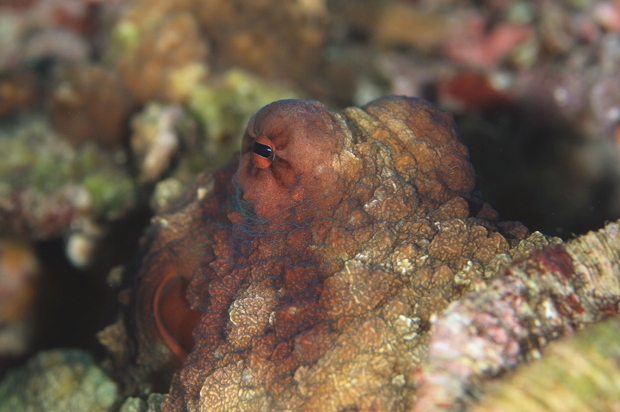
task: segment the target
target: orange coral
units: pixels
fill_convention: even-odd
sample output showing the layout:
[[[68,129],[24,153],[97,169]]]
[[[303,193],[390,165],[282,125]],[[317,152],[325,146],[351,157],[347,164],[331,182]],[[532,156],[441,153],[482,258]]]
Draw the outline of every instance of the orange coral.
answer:
[[[475,216],[494,216],[480,201],[466,149],[458,140],[451,116],[418,98],[391,97],[376,100],[366,106],[334,112],[314,100],[279,100],[260,110],[248,124],[240,159],[210,176],[200,177],[179,211],[157,218],[133,298],[130,331],[137,344],[137,377],[171,368],[188,353],[186,333],[193,328],[194,346],[173,382],[165,410],[342,410],[347,409],[406,410],[415,399],[413,375],[425,348],[430,317],[511,258],[505,256],[511,245],[494,223]],[[165,298],[167,305],[176,300],[172,323],[188,322],[175,331],[162,320],[160,302],[167,284],[173,280],[187,286],[187,302],[177,290]]]

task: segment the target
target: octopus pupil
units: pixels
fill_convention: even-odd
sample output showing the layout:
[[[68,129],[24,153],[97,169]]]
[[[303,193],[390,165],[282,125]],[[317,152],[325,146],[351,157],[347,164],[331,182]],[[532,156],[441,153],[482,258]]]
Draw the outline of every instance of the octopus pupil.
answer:
[[[270,146],[266,145],[257,142],[253,142],[253,152],[261,156],[266,158],[270,158],[273,152],[272,148]]]

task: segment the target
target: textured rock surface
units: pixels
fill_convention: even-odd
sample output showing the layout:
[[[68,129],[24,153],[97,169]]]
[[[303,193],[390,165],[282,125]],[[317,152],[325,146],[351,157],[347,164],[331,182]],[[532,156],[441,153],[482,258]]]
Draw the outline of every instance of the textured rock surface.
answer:
[[[121,406],[119,412],[161,412],[161,404],[163,400],[163,395],[159,394],[150,394],[145,402],[142,398],[134,397],[128,397],[125,401]]]
[[[526,366],[496,383],[489,390],[489,396],[483,398],[480,404],[474,405],[470,409],[477,412],[490,411],[520,411],[526,409],[533,412],[552,411],[579,411],[587,409],[595,411],[614,410],[620,405],[620,374],[618,367],[620,360],[620,322],[615,318],[599,324],[585,328],[574,336],[549,345],[543,352],[542,360]]]
[[[175,367],[187,356],[184,366],[175,377],[164,410],[335,410],[352,409],[407,410],[415,400],[414,372],[426,349],[431,316],[468,291],[476,288],[530,245],[547,245],[545,237],[519,243],[528,233],[520,224],[496,223],[497,214],[479,199],[466,149],[458,140],[451,116],[420,99],[392,97],[379,99],[363,107],[333,112],[316,101],[292,100],[278,101],[260,110],[247,126],[240,159],[211,175],[199,178],[178,211],[154,219],[148,250],[141,267],[127,324],[115,324],[102,334],[131,386]],[[126,367],[127,359],[136,359],[134,366]],[[122,340],[128,325],[130,340]]]
[[[9,373],[0,384],[0,411],[49,412],[84,411],[102,412],[111,411],[118,398],[117,386],[111,379],[107,377],[99,367],[95,365],[91,356],[77,349],[67,350],[58,349],[45,352],[41,352],[24,367]]]
[[[526,359],[540,358],[540,349],[550,341],[571,334],[575,330],[618,313],[620,298],[620,223],[612,223],[599,231],[589,233],[566,243],[535,251],[525,260],[513,264],[503,277],[492,282],[486,290],[475,293],[456,303],[443,313],[435,323],[427,360],[417,380],[421,385],[414,411],[442,410],[447,411],[463,410],[465,402],[471,394],[475,394],[481,381],[495,377],[517,366]]]
[[[103,67],[98,65],[74,65],[56,68],[48,102],[50,119],[54,128],[68,138],[73,144],[78,145],[86,141],[96,141],[102,145],[118,147],[122,145],[123,130],[130,107],[129,95],[124,89],[116,73],[107,70]]]
[[[40,240],[63,235],[84,225],[81,221],[97,222],[108,221],[122,216],[136,206],[134,182],[127,171],[122,169],[113,154],[102,150],[91,142],[86,143],[77,148],[73,147],[63,136],[53,131],[45,120],[33,117],[28,124],[17,128],[0,128],[0,152],[4,154],[0,167],[0,233],[16,234],[24,238]]]

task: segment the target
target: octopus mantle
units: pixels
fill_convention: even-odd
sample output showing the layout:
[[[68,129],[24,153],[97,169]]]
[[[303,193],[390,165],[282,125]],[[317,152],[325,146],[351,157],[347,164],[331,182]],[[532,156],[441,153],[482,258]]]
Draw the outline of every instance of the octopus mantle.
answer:
[[[529,233],[519,224],[497,222],[497,214],[480,199],[466,148],[459,142],[452,117],[421,99],[387,96],[360,108],[352,107],[336,112],[313,100],[287,100],[275,102],[260,110],[249,122],[240,155],[222,169],[200,176],[177,209],[154,219],[125,320],[118,334],[125,344],[109,345],[129,388],[167,386],[166,373],[176,370],[163,408],[168,411],[278,411],[409,410],[416,400],[414,374],[428,347],[430,317],[509,263],[512,248]]]

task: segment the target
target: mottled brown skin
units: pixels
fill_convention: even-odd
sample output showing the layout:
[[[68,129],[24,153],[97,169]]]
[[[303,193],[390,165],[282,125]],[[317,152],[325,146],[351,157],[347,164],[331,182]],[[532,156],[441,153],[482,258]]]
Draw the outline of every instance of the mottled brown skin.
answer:
[[[199,411],[254,410],[407,410],[415,400],[414,373],[427,346],[429,318],[508,261],[510,244],[492,220],[497,215],[480,202],[466,148],[458,141],[452,117],[420,99],[388,96],[362,107],[333,112],[316,101],[290,100],[275,102],[260,110],[249,123],[235,174],[236,160],[210,177],[200,177],[181,208],[156,220],[132,301],[133,315],[129,329],[136,342],[137,364],[151,374],[171,367],[187,355],[187,359],[175,377],[163,409]],[[176,286],[167,294],[161,285],[179,277],[188,281],[186,309]],[[185,336],[194,323],[172,327],[201,313],[193,334],[193,348]],[[507,232],[523,236],[524,230],[518,225],[504,225]],[[158,314],[163,300],[170,309],[177,304],[171,315]]]

